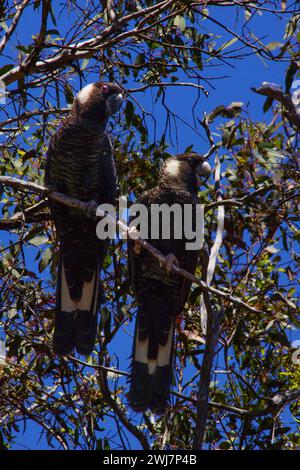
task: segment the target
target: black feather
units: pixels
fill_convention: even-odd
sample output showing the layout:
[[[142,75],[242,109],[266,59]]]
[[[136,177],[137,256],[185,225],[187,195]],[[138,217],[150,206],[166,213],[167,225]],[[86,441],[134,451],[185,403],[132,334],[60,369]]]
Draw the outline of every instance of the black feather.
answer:
[[[77,210],[51,200],[50,207],[59,241],[60,249],[60,262],[58,268],[55,327],[53,342],[54,350],[60,354],[68,354],[75,346],[79,353],[87,355],[91,353],[94,347],[97,330],[97,321],[99,305],[100,273],[108,245],[107,240],[98,240],[96,233],[96,220],[88,218]],[[86,202],[93,201],[97,204],[106,203],[114,204],[116,193],[116,172],[111,143],[105,132],[106,117],[105,110],[105,98],[101,93],[101,84],[96,84],[95,91],[84,106],[80,107],[80,103],[76,98],[72,111],[61,127],[51,139],[46,160],[45,181],[49,189]],[[62,290],[62,269],[64,269],[68,293],[75,306],[74,311],[68,313],[64,307],[67,293]],[[81,308],[79,302],[83,301],[84,287],[94,279],[93,284],[86,303],[90,308]],[[120,93],[120,88],[113,84],[108,84],[112,93]]]
[[[174,333],[176,317],[180,314],[187,300],[191,286],[191,282],[180,276],[172,274],[168,275],[164,267],[160,267],[157,261],[149,253],[144,250],[138,255],[134,253],[134,241],[129,239],[128,244],[129,270],[132,288],[138,305],[130,378],[129,402],[132,408],[137,411],[144,411],[149,408],[156,413],[163,413],[169,402],[174,352]],[[137,203],[144,204],[148,209],[148,226],[151,227],[151,204],[166,204],[170,206],[174,204],[192,204],[194,209],[199,202],[196,196],[196,179],[192,166],[188,162],[182,161],[182,173],[175,177],[168,175],[164,165],[161,171],[159,185],[153,189],[145,193],[138,199]],[[149,242],[165,255],[173,253],[179,261],[181,267],[193,274],[195,272],[198,256],[198,252],[194,250],[187,251],[185,247],[186,239],[175,239],[174,232],[174,222],[171,218],[171,240],[165,240],[160,236],[158,240],[149,238]],[[171,344],[168,359],[165,348],[165,364],[157,365],[154,373],[149,373],[148,362],[157,360],[162,357],[162,352],[168,343],[169,335],[171,335]],[[138,361],[140,352],[146,350],[147,339],[148,343],[146,358],[148,363]],[[195,216],[193,221],[195,230]]]

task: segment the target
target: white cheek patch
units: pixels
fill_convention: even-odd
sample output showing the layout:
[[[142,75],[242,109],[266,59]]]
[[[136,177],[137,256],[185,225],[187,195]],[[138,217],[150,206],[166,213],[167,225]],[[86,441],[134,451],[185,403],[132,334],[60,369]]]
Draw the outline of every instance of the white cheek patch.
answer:
[[[180,175],[180,162],[176,160],[171,160],[166,163],[166,171],[170,176],[177,177]]]
[[[90,84],[86,86],[78,93],[77,98],[80,104],[83,104],[87,102],[93,92],[94,84]]]

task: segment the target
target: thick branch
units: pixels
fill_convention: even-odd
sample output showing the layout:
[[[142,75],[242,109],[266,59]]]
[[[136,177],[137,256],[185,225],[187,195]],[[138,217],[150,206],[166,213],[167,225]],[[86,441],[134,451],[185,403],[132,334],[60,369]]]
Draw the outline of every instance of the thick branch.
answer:
[[[35,46],[31,53],[29,54],[21,64],[20,67],[25,75],[32,69],[38,58],[43,46],[46,34],[47,28],[47,21],[48,17],[51,7],[51,0],[43,0],[42,5],[42,10],[41,25],[39,34],[35,42]]]
[[[137,18],[142,17],[154,11],[157,15],[164,11],[174,3],[177,3],[173,0],[165,0],[145,9],[136,11],[118,19],[117,25],[114,23],[105,28],[101,34],[76,44],[70,44],[71,50],[64,49],[63,51],[45,60],[36,62],[32,67],[30,71],[32,73],[49,72],[57,69],[75,60],[92,57],[95,53],[104,47],[107,47],[106,40],[111,39],[117,42],[125,37],[124,32],[112,38],[116,31],[122,30],[124,27]],[[1,77],[5,84],[8,85],[24,77],[25,73],[21,65],[9,71]],[[135,28],[134,30],[126,32],[126,35],[135,35]]]
[[[26,215],[22,213],[18,213],[18,217],[15,218],[5,219],[0,220],[0,230],[12,230],[20,227],[25,223],[35,223],[44,222],[48,221],[52,219],[50,214],[49,212],[41,211],[43,212],[34,213],[27,216]]]
[[[223,310],[217,311],[212,308],[209,298],[209,294],[204,291],[203,294],[207,315],[207,328],[205,348],[201,370],[201,375],[197,400],[197,411],[195,429],[192,449],[197,450],[202,449],[206,426],[209,403],[209,390],[211,378],[211,374],[216,346],[218,341],[223,315]]]
[[[48,221],[50,218],[50,214],[44,211],[33,214],[32,209],[25,209],[24,213],[20,211],[10,218],[0,220],[0,230],[8,230],[17,228],[21,226],[24,222],[29,223]],[[204,208],[205,213],[221,205],[228,206],[234,206],[243,207],[245,202],[254,198],[259,195],[276,188],[276,185],[271,185],[262,187],[251,193],[246,195],[239,198],[235,198],[225,199],[207,204]],[[31,184],[32,183],[28,183],[28,189],[32,191]],[[0,184],[1,182],[1,178],[8,178],[6,177],[0,177]],[[3,180],[4,184],[7,183]],[[36,212],[37,208],[33,211]],[[19,189],[24,189],[20,187]]]
[[[292,390],[288,390],[284,392],[278,393],[272,398],[272,406],[277,412],[281,410],[287,405],[293,401],[298,400],[300,399],[300,388],[298,389]]]
[[[278,393],[271,398],[265,398],[268,403],[264,408],[260,409],[255,409],[249,410],[222,403],[211,401],[208,402],[210,408],[213,408],[227,411],[243,418],[249,418],[254,419],[258,417],[265,416],[269,414],[276,415],[283,410],[284,407],[288,405],[292,402],[300,399],[300,389],[297,389]],[[194,398],[183,395],[174,391],[170,393],[174,394],[173,395],[188,401],[196,405],[197,405],[198,400]]]
[[[24,191],[25,190],[29,190],[33,192],[38,194],[45,195],[47,194],[47,189],[44,187],[35,183],[30,182],[18,179],[13,177],[7,176],[0,176],[0,184],[6,185],[15,189]]]
[[[91,57],[100,50],[105,49],[117,43],[119,44],[126,39],[138,35],[141,31],[141,25],[148,24],[142,31],[152,27],[151,21],[153,17],[158,18],[161,13],[173,7],[171,16],[174,16],[186,8],[174,0],[164,0],[147,8],[138,10],[124,16],[114,21],[103,30],[101,34],[83,41],[69,45],[61,51],[56,53],[47,59],[35,62],[30,64],[30,70],[20,65],[15,67],[6,73],[1,78],[7,86],[8,85],[23,78],[28,72],[33,73],[45,73],[54,71],[69,64],[73,61]],[[211,5],[225,6],[231,4],[235,3],[221,0],[217,1],[211,1],[199,0],[196,6]],[[126,27],[141,17],[141,23],[131,30],[123,32]],[[163,22],[166,19],[162,17],[157,23]],[[251,47],[256,47],[251,44],[246,43]],[[61,46],[57,45],[58,49]]]
[[[25,190],[26,189],[50,198],[67,206],[73,208],[78,209],[87,215],[90,209],[90,204],[79,200],[71,198],[61,193],[53,192],[50,193],[47,189],[35,183],[31,183],[7,176],[0,176],[0,183],[5,184],[16,189]],[[207,285],[205,282],[183,269],[174,265],[173,268],[173,272],[187,279],[200,286],[204,292],[210,292],[219,296],[243,308],[252,313],[261,314],[266,313],[261,310],[255,308],[238,298],[228,293]],[[166,257],[158,250],[145,240],[139,239],[142,247],[158,260],[160,264],[166,266]],[[123,233],[128,233],[130,228],[121,221],[117,219],[116,223],[120,228]],[[105,216],[109,218],[111,217],[106,214],[97,212],[95,215],[101,217]]]

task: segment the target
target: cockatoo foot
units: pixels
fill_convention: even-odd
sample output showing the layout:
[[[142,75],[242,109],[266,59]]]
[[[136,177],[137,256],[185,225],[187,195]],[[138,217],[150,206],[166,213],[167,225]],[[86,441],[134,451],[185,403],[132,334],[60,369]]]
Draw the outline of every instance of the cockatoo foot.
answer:
[[[168,274],[169,276],[174,267],[175,266],[179,267],[179,262],[175,255],[173,253],[169,253],[165,258],[166,258],[166,261],[165,266]]]

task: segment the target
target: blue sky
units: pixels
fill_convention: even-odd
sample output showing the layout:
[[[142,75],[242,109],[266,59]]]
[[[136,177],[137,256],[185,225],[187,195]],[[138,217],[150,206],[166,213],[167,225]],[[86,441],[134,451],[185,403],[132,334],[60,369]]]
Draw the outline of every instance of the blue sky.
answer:
[[[230,61],[234,68],[226,66],[213,70],[213,74],[226,75],[222,80],[214,80],[214,89],[208,88],[209,96],[205,97],[202,93],[197,108],[197,114],[201,119],[203,111],[209,112],[215,107],[220,104],[228,105],[233,101],[243,102],[248,109],[253,120],[266,120],[270,119],[270,114],[263,114],[262,107],[264,99],[251,91],[251,87],[258,86],[264,81],[268,81],[284,85],[286,65],[281,63],[267,62],[262,61],[257,55],[252,55],[242,60]],[[167,92],[167,100],[172,110],[179,113],[188,123],[193,124],[192,106],[197,96],[197,90],[189,88],[169,88]],[[252,21],[251,27],[256,33],[258,37],[264,37],[264,42],[280,41],[284,32],[285,22],[272,15],[256,15]],[[201,130],[202,138],[190,128],[182,124],[180,128],[180,141],[177,145],[170,145],[170,152],[180,152],[193,143],[194,149],[204,153],[209,149]],[[47,446],[43,437],[39,441],[39,430],[35,424],[27,423],[26,432],[18,435],[14,449],[30,448],[35,449],[43,449]],[[119,359],[119,368],[127,371],[131,339],[120,331],[110,348]],[[233,8],[217,8],[209,8],[214,17],[234,30],[237,19]],[[161,119],[163,111],[160,105],[153,106],[151,91],[144,93],[139,93],[136,97],[145,109],[150,111],[154,110],[161,132],[163,119]],[[26,14],[26,27],[17,33],[21,40],[30,42],[32,34],[36,33],[37,22],[35,17],[40,14]],[[213,24],[206,20],[208,30],[222,34],[222,43],[231,38],[218,26]],[[30,268],[37,271],[34,260],[34,249],[29,247],[26,255],[29,261]],[[6,233],[1,232],[1,242],[4,243],[11,237]],[[0,67],[7,63],[7,59],[0,57]],[[127,327],[132,335],[133,322]],[[300,335],[295,331],[295,339],[299,339]],[[59,2],[53,1],[54,8]],[[93,76],[87,82],[95,80]],[[133,82],[130,86],[137,87]],[[63,21],[59,21],[60,26]],[[222,364],[218,364],[221,369]]]

